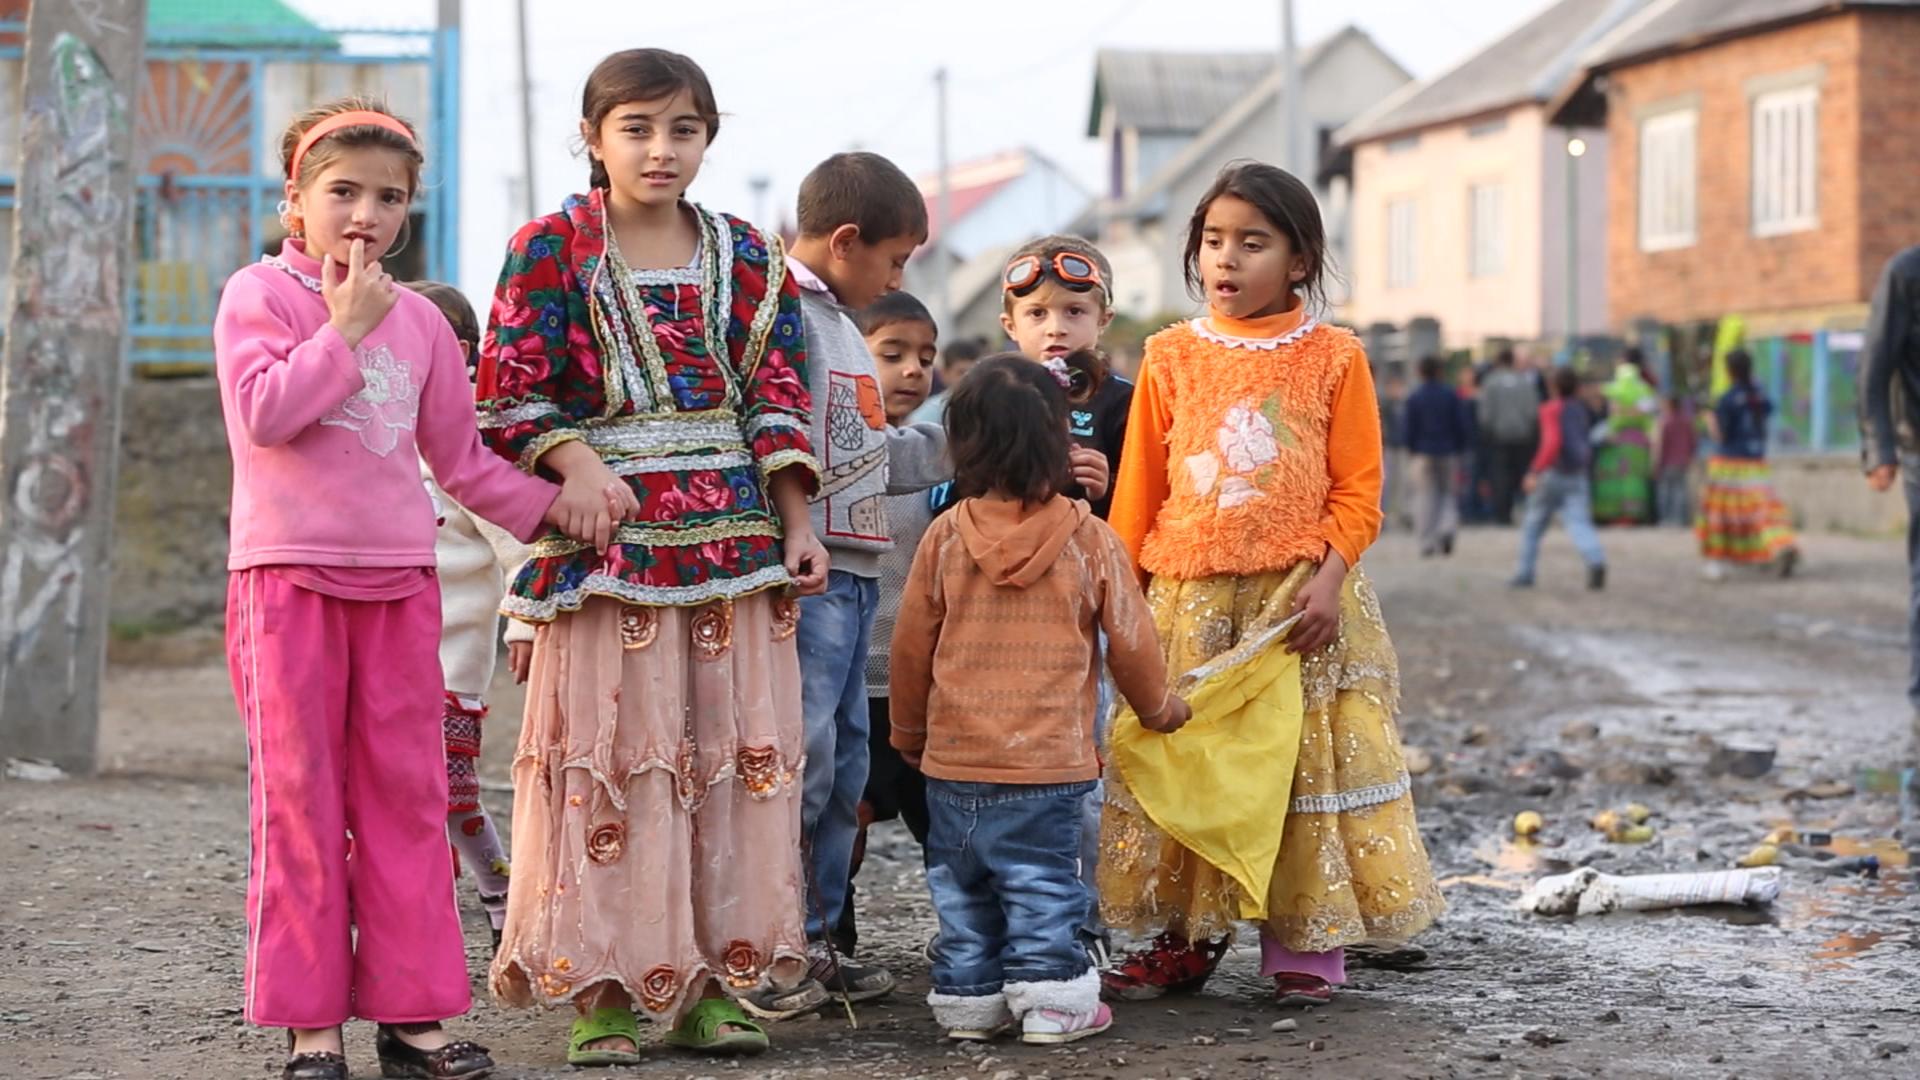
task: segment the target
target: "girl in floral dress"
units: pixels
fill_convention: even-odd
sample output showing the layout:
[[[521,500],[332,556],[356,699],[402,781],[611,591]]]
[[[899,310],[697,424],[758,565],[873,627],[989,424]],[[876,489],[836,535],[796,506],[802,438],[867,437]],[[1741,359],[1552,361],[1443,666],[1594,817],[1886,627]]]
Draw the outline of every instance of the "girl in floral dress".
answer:
[[[1170,672],[1201,684],[1192,697],[1194,721],[1173,736],[1142,735],[1137,717],[1116,718],[1099,875],[1102,913],[1115,928],[1163,933],[1103,977],[1109,996],[1138,999],[1202,985],[1222,957],[1236,921],[1259,924],[1264,964],[1281,1003],[1325,1003],[1344,977],[1343,946],[1371,939],[1404,939],[1428,925],[1443,906],[1415,823],[1396,725],[1397,664],[1374,593],[1356,563],[1380,530],[1381,436],[1368,359],[1352,333],[1316,322],[1307,301],[1320,296],[1325,234],[1313,195],[1299,180],[1271,166],[1248,163],[1224,170],[1191,217],[1185,252],[1187,280],[1205,295],[1207,314],[1157,333],[1146,344],[1110,521],[1151,583],[1148,597]]]
[[[504,938],[490,978],[495,996],[507,1005],[572,1004],[578,1012],[567,1052],[574,1065],[638,1062],[636,1009],[671,1026],[668,1044],[715,1053],[763,1051],[768,1040],[731,999],[759,987],[800,988],[807,965],[798,834],[803,736],[793,588],[814,592],[825,582],[826,554],[809,527],[806,498],[816,485],[798,295],[775,238],[682,199],[720,122],[702,70],[685,56],[647,48],[613,54],[596,67],[584,90],[582,135],[593,161],[591,190],[516,233],[501,276],[479,374],[483,429],[492,448],[534,473],[620,477],[639,508],[596,543],[538,543],[503,604],[506,614],[536,624],[526,714],[514,764],[514,864]]]

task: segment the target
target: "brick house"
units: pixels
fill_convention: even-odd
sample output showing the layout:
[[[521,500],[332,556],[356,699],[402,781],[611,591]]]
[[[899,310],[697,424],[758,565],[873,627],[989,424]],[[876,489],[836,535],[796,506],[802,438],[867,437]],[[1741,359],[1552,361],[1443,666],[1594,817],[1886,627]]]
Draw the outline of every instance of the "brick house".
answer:
[[[1583,68],[1551,106],[1558,124],[1604,124],[1608,132],[1608,286],[1610,318],[1617,329],[1646,320],[1667,325],[1705,322],[1736,314],[1776,335],[1859,325],[1878,272],[1891,255],[1920,237],[1920,0],[1849,2],[1830,0],[1665,0],[1622,24],[1583,57]]]

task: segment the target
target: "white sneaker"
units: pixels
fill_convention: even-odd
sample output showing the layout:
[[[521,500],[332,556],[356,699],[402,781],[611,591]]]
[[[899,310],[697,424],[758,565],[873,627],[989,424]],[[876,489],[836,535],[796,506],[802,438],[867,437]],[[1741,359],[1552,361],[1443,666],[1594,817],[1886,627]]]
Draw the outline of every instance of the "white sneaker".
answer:
[[[1110,1007],[1102,1002],[1092,1012],[1076,1013],[1050,1008],[1035,1009],[1027,1013],[1023,1020],[1022,1042],[1035,1045],[1057,1045],[1071,1043],[1103,1033],[1111,1028],[1113,1021]]]

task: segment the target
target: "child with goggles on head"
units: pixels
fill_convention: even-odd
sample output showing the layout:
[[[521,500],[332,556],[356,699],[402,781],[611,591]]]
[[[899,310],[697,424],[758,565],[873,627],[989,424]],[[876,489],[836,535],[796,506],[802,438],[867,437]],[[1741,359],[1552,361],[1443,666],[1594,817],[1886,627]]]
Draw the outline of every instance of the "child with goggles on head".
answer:
[[[1096,516],[1105,519],[1110,504],[1109,483],[1120,462],[1133,387],[1129,381],[1111,375],[1098,344],[1100,335],[1112,321],[1112,273],[1107,259],[1091,244],[1077,237],[1050,235],[1025,244],[1010,257],[1003,278],[1002,326],[1020,353],[1045,364],[1059,364],[1076,351],[1094,352],[1104,375],[1092,399],[1072,405],[1070,427],[1075,445],[1071,451],[1074,486],[1064,494],[1088,500]]]
[[[1085,400],[1069,401],[1072,483],[1063,493],[1069,497],[1087,499],[1095,516],[1105,520],[1110,506],[1110,479],[1119,469],[1134,384],[1113,374],[1097,342],[1113,318],[1111,264],[1093,244],[1073,236],[1049,235],[1026,244],[1011,254],[1003,276],[1003,327],[1021,353],[1064,374],[1067,358],[1078,353],[1091,357],[1099,374],[1094,392]],[[1102,791],[1097,785],[1084,804],[1081,869],[1091,895],[1098,852]],[[1103,969],[1108,966],[1107,935],[1095,909],[1090,909],[1082,929],[1095,964]],[[1103,669],[1096,706],[1096,742],[1103,750],[1113,688]]]

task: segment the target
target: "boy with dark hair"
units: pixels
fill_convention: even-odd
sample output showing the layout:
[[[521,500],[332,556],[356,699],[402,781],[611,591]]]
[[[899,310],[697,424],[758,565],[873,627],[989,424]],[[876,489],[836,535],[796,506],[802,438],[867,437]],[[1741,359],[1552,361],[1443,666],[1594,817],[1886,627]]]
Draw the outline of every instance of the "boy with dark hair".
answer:
[[[904,264],[929,231],[924,198],[911,180],[885,157],[865,152],[835,154],[813,170],[800,187],[798,213],[800,235],[788,252],[788,269],[800,290],[813,412],[811,436],[823,471],[813,505],[813,528],[829,552],[831,568],[825,594],[802,597],[798,636],[806,733],[802,835],[809,871],[805,919],[815,980],[852,1001],[872,1000],[891,992],[895,979],[879,966],[861,966],[837,957],[826,938],[842,917],[847,899],[860,802],[869,772],[869,720],[865,671],[883,557],[892,547],[885,496],[924,490],[948,478],[944,431],[936,424],[889,426],[875,360],[851,314],[899,288]],[[782,1015],[769,998],[748,998],[747,1005],[763,1015]]]
[[[1592,435],[1595,416],[1581,398],[1581,378],[1571,367],[1555,368],[1552,378],[1553,398],[1539,407],[1540,446],[1522,486],[1527,496],[1519,568],[1510,584],[1517,589],[1533,587],[1540,540],[1557,511],[1587,566],[1587,588],[1597,591],[1605,588],[1606,560],[1592,518],[1589,474],[1593,458]]]
[[[984,337],[976,336],[955,341],[941,349],[936,392],[908,419],[913,422],[940,422],[943,417],[946,398],[970,369],[992,350]]]

